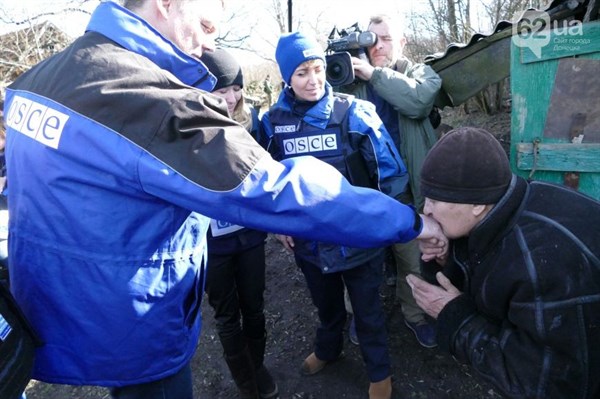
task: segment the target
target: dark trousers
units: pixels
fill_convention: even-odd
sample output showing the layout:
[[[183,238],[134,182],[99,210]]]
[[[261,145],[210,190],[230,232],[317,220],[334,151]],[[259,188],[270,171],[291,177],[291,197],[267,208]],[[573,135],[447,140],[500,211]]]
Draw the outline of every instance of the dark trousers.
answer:
[[[354,313],[358,338],[360,342],[360,348],[368,373],[371,382],[378,382],[390,376],[391,370],[384,313],[379,293],[379,288],[382,282],[382,272],[383,256],[378,256],[373,259],[352,269],[333,273],[322,273],[319,267],[311,263],[296,257],[296,261],[304,275],[314,304],[317,308],[320,321],[320,325],[317,329],[315,341],[315,354],[319,359],[330,361],[336,359],[341,353],[343,346],[343,331],[347,314],[344,302],[344,285],[346,285]]]
[[[263,297],[265,288],[265,260],[264,243],[246,250],[226,255],[209,253],[208,259],[206,289],[209,303],[214,310],[217,330],[226,356],[232,356],[238,354],[246,345],[245,337],[252,339],[263,339],[265,335],[264,301]]]
[[[113,399],[193,399],[193,394],[191,370],[189,363],[175,374],[166,378],[148,383],[115,388],[110,388],[110,394]]]

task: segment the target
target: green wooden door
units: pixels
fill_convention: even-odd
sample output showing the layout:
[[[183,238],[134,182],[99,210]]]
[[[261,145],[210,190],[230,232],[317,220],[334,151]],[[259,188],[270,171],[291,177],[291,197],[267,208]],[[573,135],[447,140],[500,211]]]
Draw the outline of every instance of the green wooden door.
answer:
[[[568,185],[600,200],[600,22],[584,23],[556,26],[546,34],[539,35],[539,42],[512,41],[511,46],[511,89],[512,93],[511,148],[511,166],[514,172],[522,177]]]

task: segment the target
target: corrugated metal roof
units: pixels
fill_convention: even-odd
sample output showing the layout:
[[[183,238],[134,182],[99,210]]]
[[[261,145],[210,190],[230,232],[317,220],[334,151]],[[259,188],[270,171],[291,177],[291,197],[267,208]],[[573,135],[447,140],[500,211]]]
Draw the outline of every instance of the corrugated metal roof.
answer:
[[[575,19],[584,21],[597,19],[600,0],[554,0],[542,9],[532,9],[524,10],[515,21],[500,21],[489,34],[477,33],[472,36],[467,43],[452,43],[442,52],[430,55],[425,58],[425,63],[431,66],[443,79],[442,91],[436,104],[441,107],[448,106],[458,106],[489,85],[501,80],[510,75],[510,39],[512,35],[513,26],[522,20],[526,13],[534,11],[545,12],[549,15],[551,20]]]

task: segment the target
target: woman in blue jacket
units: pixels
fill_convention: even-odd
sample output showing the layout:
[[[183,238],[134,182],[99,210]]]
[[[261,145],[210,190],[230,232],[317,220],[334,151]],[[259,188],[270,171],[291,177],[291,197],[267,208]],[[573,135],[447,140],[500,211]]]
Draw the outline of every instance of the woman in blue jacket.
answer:
[[[257,399],[273,398],[278,396],[278,388],[268,370],[263,364],[266,340],[264,308],[265,272],[265,245],[266,233],[212,218],[208,235],[207,249],[208,255],[206,289],[209,303],[213,309],[219,338],[223,348],[226,362],[240,393],[240,398]],[[211,93],[225,100],[230,117],[239,123],[257,140],[259,126],[257,110],[246,103],[243,96],[243,75],[240,65],[230,53],[223,49],[204,53],[201,60],[216,78],[217,82]]]
[[[276,57],[283,78],[287,84],[277,102],[261,120],[268,142],[268,148],[275,159],[280,160],[302,156],[311,155],[327,162],[348,178],[353,185],[372,188],[398,199],[405,193],[408,177],[405,167],[372,104],[346,95],[334,94],[330,85],[326,81],[324,53],[316,40],[297,32],[281,36],[276,51]],[[296,262],[304,274],[321,323],[317,330],[314,351],[304,361],[300,372],[309,375],[317,373],[329,362],[336,360],[341,355],[346,314],[344,303],[344,285],[347,286],[355,317],[360,346],[371,383],[369,390],[370,398],[389,398],[391,393],[390,364],[385,327],[385,319],[378,291],[382,280],[383,249],[379,248],[366,249],[346,247],[294,237],[279,235],[278,238],[286,248],[294,252]]]

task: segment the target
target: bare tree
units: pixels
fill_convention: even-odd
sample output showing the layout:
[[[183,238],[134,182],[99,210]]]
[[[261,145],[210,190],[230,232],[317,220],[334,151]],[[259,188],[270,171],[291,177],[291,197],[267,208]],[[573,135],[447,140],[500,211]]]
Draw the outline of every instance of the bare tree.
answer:
[[[450,33],[449,38],[452,41],[459,41],[459,33],[457,21],[457,9],[456,11],[458,1],[452,0],[446,0],[446,6],[447,14],[446,12],[447,20],[447,25]],[[433,2],[430,0],[430,4]]]
[[[223,24],[223,29],[217,41],[219,46],[227,48],[234,48],[247,51],[267,61],[274,61],[274,50],[278,39],[281,34],[287,31],[287,0],[264,0],[249,2],[235,1],[228,3],[227,16]]]
[[[271,0],[272,6],[270,14],[276,22],[279,28],[278,33],[281,34],[287,32],[288,28],[287,17],[288,19],[288,2],[285,0]]]
[[[246,1],[234,0],[227,8],[228,15],[223,25],[223,29],[217,41],[220,47],[240,49],[249,52],[266,61],[274,62],[275,48],[280,35],[288,31],[288,0],[261,0],[250,3]],[[293,14],[292,29],[308,32],[314,32],[317,37],[323,37],[323,43],[332,26],[327,19],[328,11],[327,7],[312,7],[306,2],[294,1],[293,6]]]
[[[50,17],[64,15],[70,13],[78,13],[91,14],[84,5],[91,4],[97,4],[100,0],[67,0],[58,3],[50,1],[42,7],[38,7],[33,14],[23,15],[19,15],[13,14],[13,9],[7,9],[6,6],[0,7],[0,22],[9,25],[13,25],[18,28],[20,27],[31,26],[45,21]],[[12,6],[14,8],[18,3],[13,3]]]
[[[412,15],[409,25],[411,29],[408,51],[417,59],[433,52],[442,50],[453,44],[466,43],[470,41],[473,34],[486,32],[477,32],[472,27],[476,24],[485,26],[488,33],[492,34],[500,21],[517,19],[523,11],[529,8],[538,8],[542,6],[543,1],[531,0],[428,0],[428,9]],[[470,102],[486,113],[492,113],[500,110],[507,92],[507,80],[503,80],[487,88],[475,96]]]
[[[7,5],[0,7],[0,21],[7,26],[13,27],[11,31],[2,35],[0,43],[0,87],[4,87],[11,83],[18,76],[39,62],[67,46],[73,39],[47,20],[51,17],[59,17],[72,12],[89,14],[84,5],[96,4],[99,0],[69,0],[57,5],[50,1],[47,7],[40,7],[33,13],[29,12],[17,13],[14,8],[16,3],[12,3],[12,9]]]
[[[494,31],[496,26],[502,21],[516,21],[525,10],[531,8],[535,8],[539,9],[541,1],[522,0],[489,0],[485,1],[481,1],[481,7],[485,18],[487,18],[491,31]],[[476,95],[473,101],[479,109],[488,114],[499,112],[502,108],[504,102],[504,98],[508,96],[509,78],[506,78],[488,87]]]
[[[2,79],[0,82],[0,87],[5,87],[13,81],[22,73],[26,71],[34,65],[67,46],[73,40],[66,35],[52,24],[48,22],[43,22],[35,25],[31,25],[20,30],[14,31],[6,34],[1,37],[0,56],[0,75]]]
[[[538,8],[540,1],[522,0],[510,0],[506,1],[496,0],[490,0],[486,1],[482,1],[481,4],[484,13],[493,27],[503,20],[512,20],[516,18],[525,10],[529,8]]]

